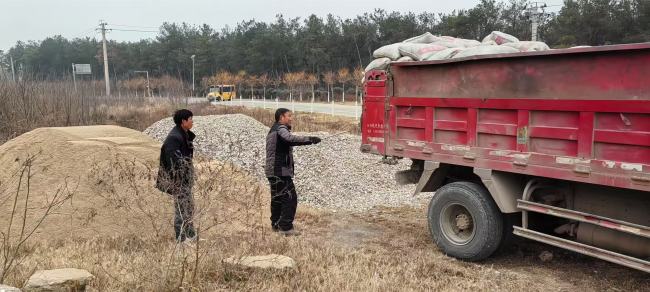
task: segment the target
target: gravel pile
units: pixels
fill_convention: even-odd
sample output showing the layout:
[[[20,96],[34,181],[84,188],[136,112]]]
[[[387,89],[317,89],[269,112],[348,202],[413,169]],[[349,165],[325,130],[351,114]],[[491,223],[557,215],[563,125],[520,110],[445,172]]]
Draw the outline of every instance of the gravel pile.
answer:
[[[334,135],[326,133],[294,133],[298,135],[312,135],[324,138],[320,144],[294,148],[296,172],[295,183],[301,202],[317,207],[335,210],[364,211],[376,206],[398,206],[404,204],[413,204],[418,201],[411,196],[415,186],[400,186],[395,183],[394,173],[399,170],[408,169],[408,161],[404,160],[395,166],[386,165],[379,162],[381,157],[359,152],[360,136],[346,134]],[[199,116],[193,117],[194,125],[193,131],[197,134],[195,148],[202,153],[218,160],[229,161],[245,169],[266,183],[264,172],[265,140],[269,128],[250,117],[239,114],[233,115]],[[143,132],[157,140],[162,141],[173,126],[173,121],[169,118],[157,122]]]

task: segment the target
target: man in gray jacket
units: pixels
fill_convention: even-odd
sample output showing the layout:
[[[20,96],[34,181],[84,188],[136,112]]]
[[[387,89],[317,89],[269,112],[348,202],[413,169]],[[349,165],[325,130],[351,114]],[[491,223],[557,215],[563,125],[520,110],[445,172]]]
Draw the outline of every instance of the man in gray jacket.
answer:
[[[273,231],[277,231],[286,236],[300,235],[293,227],[293,221],[295,216],[297,205],[297,194],[292,180],[294,173],[293,146],[309,145],[320,143],[321,139],[317,137],[304,137],[291,134],[292,112],[285,108],[278,108],[275,113],[275,123],[271,128],[266,139],[266,156],[265,173],[269,181],[271,189],[271,222]]]

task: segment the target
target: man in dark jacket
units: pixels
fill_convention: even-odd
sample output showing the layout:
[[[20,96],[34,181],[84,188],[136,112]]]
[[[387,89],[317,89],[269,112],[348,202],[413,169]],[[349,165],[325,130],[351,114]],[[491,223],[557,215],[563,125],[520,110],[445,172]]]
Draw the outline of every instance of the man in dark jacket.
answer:
[[[298,235],[298,233],[293,227],[293,221],[295,216],[297,205],[297,194],[292,180],[294,173],[293,146],[317,144],[322,140],[317,137],[302,137],[291,134],[292,113],[289,109],[281,108],[276,110],[275,115],[275,123],[271,128],[266,139],[266,158],[265,173],[269,181],[271,189],[271,218],[272,229],[279,232],[284,235]]]
[[[174,221],[175,237],[178,242],[193,241],[196,239],[196,232],[193,225],[193,219],[194,205],[192,193],[194,170],[192,162],[193,154],[193,141],[195,137],[194,133],[190,131],[193,125],[192,117],[193,113],[186,109],[182,109],[175,112],[173,119],[176,125],[170,132],[166,138],[162,146],[160,156],[160,166],[156,185],[158,189],[171,195],[174,199],[175,215]]]

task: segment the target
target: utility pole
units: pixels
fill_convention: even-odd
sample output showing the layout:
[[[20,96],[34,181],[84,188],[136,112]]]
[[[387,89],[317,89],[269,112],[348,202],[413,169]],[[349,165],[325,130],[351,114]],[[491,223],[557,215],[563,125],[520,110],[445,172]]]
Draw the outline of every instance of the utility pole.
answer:
[[[542,2],[532,2],[527,5],[527,8],[523,11],[531,18],[531,41],[538,41],[538,28],[544,14],[545,14],[544,9],[548,6]]]
[[[108,60],[107,53],[106,32],[106,27],[107,23],[102,21],[100,24],[100,29],[102,34],[103,50],[104,72],[105,82],[106,92],[106,96],[110,96],[111,95],[110,88],[110,80],[109,73]]]
[[[12,55],[8,55],[10,56],[11,68],[12,74],[12,78],[14,83],[16,82],[15,71],[14,63]]]
[[[76,76],[76,72],[75,65],[76,64],[72,63],[72,69],[73,81],[75,92],[77,91]]]
[[[192,61],[192,97],[196,96],[195,95],[195,59],[196,55],[192,55],[191,57]]]

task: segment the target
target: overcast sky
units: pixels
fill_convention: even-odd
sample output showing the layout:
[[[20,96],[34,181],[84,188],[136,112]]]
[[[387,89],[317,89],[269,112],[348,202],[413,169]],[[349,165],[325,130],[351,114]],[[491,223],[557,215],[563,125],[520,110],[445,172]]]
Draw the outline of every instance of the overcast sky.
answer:
[[[263,21],[273,20],[276,14],[282,14],[288,17],[302,17],[312,14],[325,15],[329,13],[346,18],[373,11],[377,7],[388,11],[415,12],[450,12],[456,9],[466,9],[475,6],[480,0],[413,0],[407,1],[385,0],[243,0],[226,1],[212,0],[42,0],[1,0],[0,5],[0,50],[5,50],[14,45],[16,41],[41,40],[48,36],[59,35],[69,38],[89,36],[100,36],[94,31],[101,18],[109,24],[137,26],[139,30],[154,30],[164,22],[185,22],[199,24],[207,23],[218,30],[228,24],[232,26],[243,20],[253,19]],[[154,37],[157,33],[128,32],[112,31],[108,37],[120,41]]]

